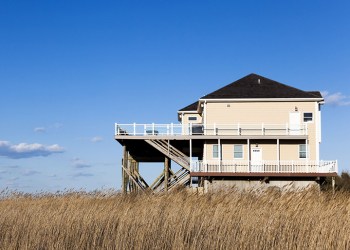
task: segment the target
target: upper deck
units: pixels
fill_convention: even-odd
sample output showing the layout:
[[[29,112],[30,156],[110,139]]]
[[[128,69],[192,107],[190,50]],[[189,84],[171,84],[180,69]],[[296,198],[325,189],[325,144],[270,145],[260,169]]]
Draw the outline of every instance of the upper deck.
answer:
[[[135,123],[129,124],[123,124],[115,123],[115,139],[144,139],[149,138],[170,139],[192,139],[190,138],[205,139],[223,138],[234,139],[250,139],[307,139],[308,133],[307,124],[303,124],[290,126],[288,123],[284,124],[269,124],[265,123],[255,124],[200,124],[196,123],[180,124],[176,123],[162,124],[157,124],[153,123],[149,124],[139,124]]]

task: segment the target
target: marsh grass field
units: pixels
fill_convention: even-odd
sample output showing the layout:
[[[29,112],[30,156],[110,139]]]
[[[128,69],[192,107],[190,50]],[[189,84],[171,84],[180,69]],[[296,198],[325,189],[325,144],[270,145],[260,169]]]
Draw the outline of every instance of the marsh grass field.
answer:
[[[181,190],[167,194],[137,194],[123,195],[118,193],[86,192],[71,192],[56,194],[3,194],[0,203],[0,249],[169,249],[350,249],[350,192],[336,192],[335,194],[313,190],[285,193],[273,189],[262,193],[229,191],[207,194],[197,194]]]

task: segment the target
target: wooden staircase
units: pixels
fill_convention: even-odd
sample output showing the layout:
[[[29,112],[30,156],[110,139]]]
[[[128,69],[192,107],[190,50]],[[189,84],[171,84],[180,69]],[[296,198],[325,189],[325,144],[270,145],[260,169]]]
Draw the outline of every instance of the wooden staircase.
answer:
[[[169,191],[180,185],[188,185],[190,181],[190,162],[189,157],[179,150],[166,141],[158,139],[147,139],[146,142],[168,157],[175,162],[181,166],[181,169],[175,173],[171,171],[170,172],[168,183],[168,191]],[[164,181],[164,176],[160,176],[157,185],[153,185],[153,192],[160,192],[165,190]]]

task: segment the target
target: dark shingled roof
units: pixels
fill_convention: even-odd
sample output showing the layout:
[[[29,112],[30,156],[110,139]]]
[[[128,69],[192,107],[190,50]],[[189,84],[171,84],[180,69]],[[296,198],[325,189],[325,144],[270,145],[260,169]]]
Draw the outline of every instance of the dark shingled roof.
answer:
[[[180,111],[196,111],[198,106],[198,101],[195,102],[179,110]]]
[[[226,99],[261,98],[322,98],[320,92],[314,91],[307,92],[278,82],[264,77],[256,74],[250,74],[246,76],[209,94],[202,97],[201,99]]]
[[[318,91],[309,91],[307,92],[313,95],[317,98],[323,98],[321,93]]]

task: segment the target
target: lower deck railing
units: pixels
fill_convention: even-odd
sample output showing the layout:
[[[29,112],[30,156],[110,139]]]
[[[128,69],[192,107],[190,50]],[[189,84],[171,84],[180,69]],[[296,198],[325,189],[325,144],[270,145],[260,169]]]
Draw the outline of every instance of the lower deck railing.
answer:
[[[309,161],[307,160],[299,161],[240,161],[220,160],[222,161],[214,160],[206,161],[191,161],[191,172],[206,172],[239,173],[304,173],[337,173],[338,171],[337,161]]]

